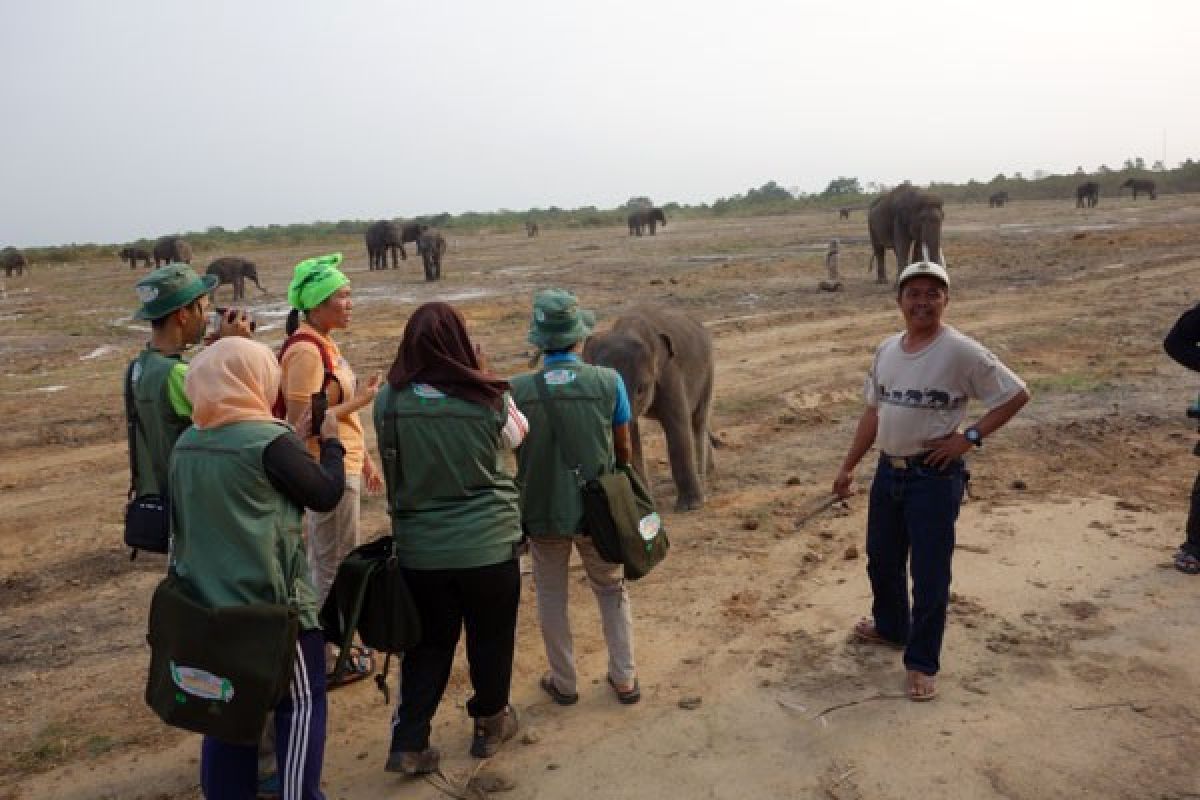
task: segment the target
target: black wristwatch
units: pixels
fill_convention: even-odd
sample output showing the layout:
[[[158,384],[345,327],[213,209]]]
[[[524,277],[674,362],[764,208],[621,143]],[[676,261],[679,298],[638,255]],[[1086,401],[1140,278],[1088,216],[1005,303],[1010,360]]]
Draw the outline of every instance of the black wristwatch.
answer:
[[[983,441],[982,435],[976,427],[972,426],[966,429],[963,433],[964,437],[973,445],[976,447],[982,447]]]

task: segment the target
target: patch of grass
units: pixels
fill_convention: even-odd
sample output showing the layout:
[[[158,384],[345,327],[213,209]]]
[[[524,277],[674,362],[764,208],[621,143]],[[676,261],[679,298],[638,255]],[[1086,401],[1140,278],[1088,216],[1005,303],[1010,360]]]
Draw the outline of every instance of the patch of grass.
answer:
[[[1066,372],[1050,375],[1038,376],[1031,379],[1029,385],[1032,392],[1061,393],[1086,393],[1106,391],[1115,387],[1113,383],[1093,373],[1085,372]]]

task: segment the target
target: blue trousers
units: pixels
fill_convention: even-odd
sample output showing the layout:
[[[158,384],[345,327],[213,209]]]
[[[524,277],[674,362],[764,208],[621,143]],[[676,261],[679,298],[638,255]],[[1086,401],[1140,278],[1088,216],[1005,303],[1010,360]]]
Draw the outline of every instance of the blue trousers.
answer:
[[[884,638],[905,645],[904,660],[906,668],[930,675],[937,674],[949,599],[952,557],[955,544],[955,527],[968,474],[960,460],[941,470],[923,465],[897,469],[885,458],[881,458],[871,489],[867,525],[867,569],[873,593],[872,613],[877,633]],[[910,567],[912,576],[912,602],[910,611],[908,577]]]
[[[327,706],[326,702],[324,638],[320,630],[302,631],[297,642],[297,655],[288,694],[275,708],[276,760],[283,800],[325,800],[320,785],[325,739]],[[206,800],[255,800],[258,786],[258,746],[233,745],[207,736],[203,739],[201,761],[201,789]]]

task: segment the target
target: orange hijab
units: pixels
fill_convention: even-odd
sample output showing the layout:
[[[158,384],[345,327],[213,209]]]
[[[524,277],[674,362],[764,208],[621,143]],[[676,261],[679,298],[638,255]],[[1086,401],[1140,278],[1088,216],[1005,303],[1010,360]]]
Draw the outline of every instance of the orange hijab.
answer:
[[[230,336],[219,340],[206,348],[190,362],[185,381],[185,392],[193,406],[192,420],[197,429],[208,429],[245,421],[278,421],[272,413],[272,406],[280,388],[281,373],[277,358],[271,350],[262,344],[240,336]]]

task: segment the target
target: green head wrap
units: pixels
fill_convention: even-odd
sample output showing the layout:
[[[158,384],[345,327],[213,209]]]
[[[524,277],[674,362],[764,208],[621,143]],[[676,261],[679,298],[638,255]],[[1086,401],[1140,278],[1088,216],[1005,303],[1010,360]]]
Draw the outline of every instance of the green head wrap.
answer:
[[[288,288],[288,302],[294,308],[300,311],[308,311],[319,305],[341,287],[348,284],[350,280],[337,268],[344,258],[340,252],[303,260],[295,266],[293,278]]]

